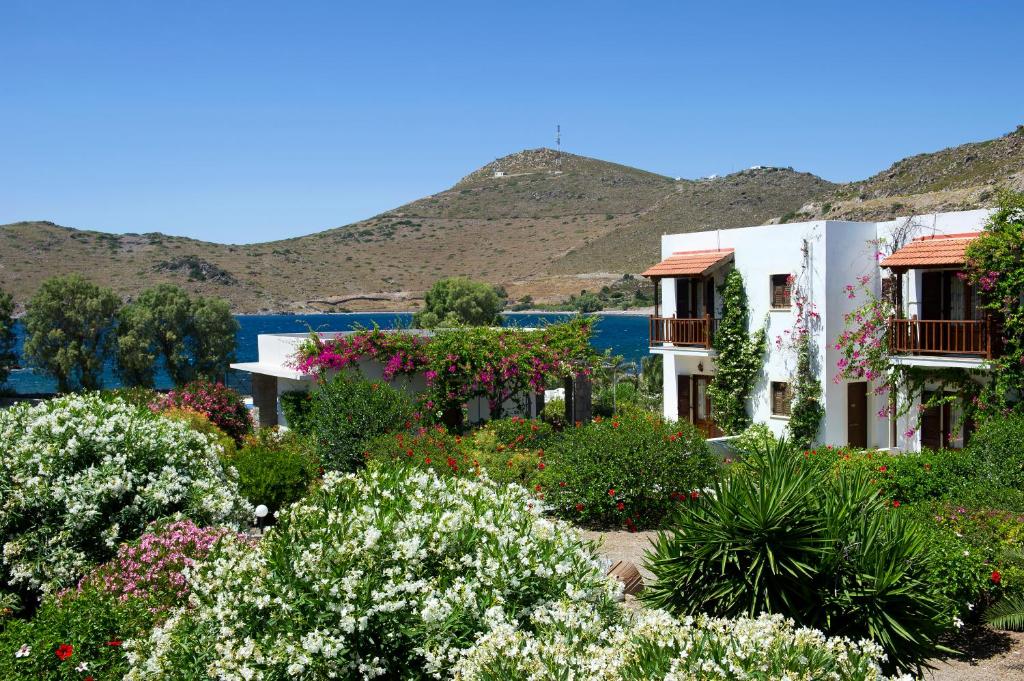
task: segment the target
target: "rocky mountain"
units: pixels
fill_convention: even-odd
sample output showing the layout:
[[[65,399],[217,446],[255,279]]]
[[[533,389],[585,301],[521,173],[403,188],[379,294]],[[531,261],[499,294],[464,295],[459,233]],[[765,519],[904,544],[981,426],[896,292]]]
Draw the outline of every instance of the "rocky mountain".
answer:
[[[905,214],[990,206],[997,186],[1024,188],[1024,128],[1003,137],[907,158],[867,180],[841,185],[787,168],[755,168],[717,178],[678,180],[630,167],[548,149],[527,150],[498,159],[467,175],[451,188],[354,224],[291,239],[250,245],[228,245],[160,234],[113,234],[62,227],[48,222],[24,222],[0,226],[0,289],[11,291],[20,304],[29,298],[43,279],[58,273],[79,272],[129,298],[152,283],[172,281],[196,293],[226,297],[238,312],[392,309],[414,308],[425,289],[440,276],[462,274],[504,285],[513,299],[529,295],[538,303],[561,301],[583,289],[596,289],[658,260],[660,234],[805,219],[876,219]]]

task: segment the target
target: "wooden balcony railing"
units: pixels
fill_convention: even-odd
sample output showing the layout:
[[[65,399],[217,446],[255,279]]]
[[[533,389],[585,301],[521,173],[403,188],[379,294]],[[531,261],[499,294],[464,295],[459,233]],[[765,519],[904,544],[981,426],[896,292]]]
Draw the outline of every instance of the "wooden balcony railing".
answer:
[[[649,321],[649,335],[651,347],[660,346],[667,343],[677,346],[699,347],[707,349],[711,348],[713,336],[719,321],[708,316],[697,318],[675,318],[650,316]]]
[[[994,355],[994,335],[992,322],[990,318],[982,320],[936,320],[902,319],[890,318],[889,323],[889,337],[891,354],[929,355],[958,355],[977,356],[991,359]]]

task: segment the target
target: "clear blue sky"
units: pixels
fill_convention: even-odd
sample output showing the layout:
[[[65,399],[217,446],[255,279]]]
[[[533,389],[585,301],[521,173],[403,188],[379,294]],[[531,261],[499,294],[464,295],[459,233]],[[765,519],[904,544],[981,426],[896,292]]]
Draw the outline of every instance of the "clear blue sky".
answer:
[[[1020,48],[1023,2],[637,2],[372,2],[49,2],[45,0],[3,0],[0,4],[0,223],[33,218],[106,231],[159,231],[227,242],[249,242],[294,236],[355,221],[441,189],[493,158],[525,148],[553,145],[555,123],[561,123],[565,150],[676,176],[693,177],[733,171],[756,164],[793,166],[838,182],[869,176],[903,156],[1003,134],[1024,121],[1024,51]]]

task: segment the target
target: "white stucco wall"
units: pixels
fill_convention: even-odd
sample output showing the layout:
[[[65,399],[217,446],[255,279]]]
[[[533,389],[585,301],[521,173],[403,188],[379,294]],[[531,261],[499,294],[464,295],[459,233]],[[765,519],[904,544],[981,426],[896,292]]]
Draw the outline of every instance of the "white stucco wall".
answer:
[[[774,340],[795,324],[794,310],[772,310],[770,303],[770,277],[774,274],[803,274],[798,283],[809,295],[822,319],[814,339],[817,351],[817,364],[826,414],[818,436],[823,443],[837,445],[847,444],[847,381],[834,382],[840,353],[833,346],[845,327],[845,315],[863,302],[861,295],[851,301],[845,286],[858,286],[858,277],[868,276],[867,285],[875,295],[880,294],[883,271],[878,267],[876,240],[887,237],[908,218],[885,222],[816,221],[662,236],[661,259],[680,251],[734,248],[734,266],[743,276],[748,298],[751,330],[766,324],[768,345],[763,371],[753,391],[749,407],[754,422],[766,423],[776,434],[784,434],[789,419],[772,416],[770,406],[770,381],[791,382],[795,367],[795,352],[785,345],[779,351]],[[664,355],[664,416],[670,419],[677,419],[677,376],[714,372],[713,354],[699,349],[651,349]],[[991,211],[979,210],[912,217],[915,237],[982,230]],[[868,446],[890,447],[890,419],[876,415],[888,398],[874,395],[872,385],[868,386]],[[675,312],[675,281],[667,278],[661,281],[662,316],[671,317]],[[919,448],[920,437],[903,438],[910,425],[908,416],[897,426],[897,447]],[[907,300],[916,305],[919,293],[913,280],[905,290]],[[716,271],[716,284],[720,284],[731,266],[726,265]],[[703,373],[696,367],[703,362]]]

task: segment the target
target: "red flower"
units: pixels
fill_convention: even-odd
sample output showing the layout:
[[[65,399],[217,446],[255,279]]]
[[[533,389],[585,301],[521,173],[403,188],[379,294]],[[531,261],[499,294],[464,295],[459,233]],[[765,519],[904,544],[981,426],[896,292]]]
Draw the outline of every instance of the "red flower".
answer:
[[[617,508],[619,511],[623,511],[625,507],[623,502],[619,502],[617,505]]]
[[[584,509],[584,505],[581,503],[577,503],[575,507],[578,512],[582,512]]]
[[[615,489],[609,489],[608,494],[609,496],[614,497],[615,493]]]
[[[898,500],[894,500],[893,503],[893,507],[897,508],[900,507],[900,503]]]
[[[878,468],[878,471],[883,473],[887,472],[887,466],[883,465]]]
[[[690,498],[694,500],[698,499],[700,495],[698,491],[695,490],[690,492]]]
[[[542,470],[546,467],[545,466],[544,462],[540,462],[538,465],[538,469]]]
[[[540,491],[542,488],[543,487],[539,484],[536,484],[535,487],[535,491]]]
[[[431,463],[431,458],[427,457],[424,462],[426,463],[424,464],[430,465]]]
[[[56,657],[61,661],[65,661],[73,655],[73,646],[66,644],[62,644],[58,646],[55,652]]]
[[[567,484],[565,481],[560,481],[559,484],[559,486],[564,488],[565,486],[566,488]]]
[[[118,640],[111,640],[106,643],[107,646],[117,647],[122,645],[122,641]]]
[[[998,584],[1001,582],[1001,575],[998,570],[994,570],[991,574],[990,578],[993,583]]]

